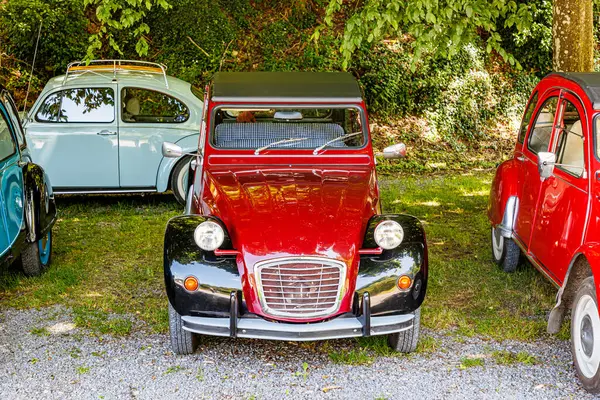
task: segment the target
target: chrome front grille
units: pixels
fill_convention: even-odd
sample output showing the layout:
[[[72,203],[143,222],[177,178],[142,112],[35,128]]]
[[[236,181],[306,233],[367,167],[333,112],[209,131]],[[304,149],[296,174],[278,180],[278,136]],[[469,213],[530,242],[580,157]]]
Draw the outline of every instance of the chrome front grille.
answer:
[[[264,312],[269,315],[296,318],[309,318],[328,315],[338,310],[343,293],[341,292],[345,278],[346,267],[342,262],[325,258],[313,257],[299,257],[264,261],[256,264],[254,270],[257,283],[259,297]]]

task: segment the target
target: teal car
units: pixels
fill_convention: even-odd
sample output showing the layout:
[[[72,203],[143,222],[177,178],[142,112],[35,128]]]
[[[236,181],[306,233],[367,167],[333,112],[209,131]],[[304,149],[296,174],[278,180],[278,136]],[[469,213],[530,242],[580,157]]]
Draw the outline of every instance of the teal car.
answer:
[[[164,158],[161,152],[162,142],[175,142],[185,150],[197,151],[203,105],[203,96],[188,83],[167,75],[165,66],[148,62],[116,60],[98,60],[87,64],[80,62],[69,64],[65,75],[57,76],[48,82],[26,118],[25,129],[33,160],[44,168],[51,179],[55,193],[107,193],[162,192],[171,189],[178,200],[184,204],[190,158],[185,156],[176,159]]]
[[[4,266],[15,263],[19,264],[27,276],[39,275],[50,264],[52,249],[52,228],[56,220],[56,209],[54,197],[48,178],[41,167],[31,162],[28,144],[25,138],[15,105],[8,92],[0,85],[0,264]]]

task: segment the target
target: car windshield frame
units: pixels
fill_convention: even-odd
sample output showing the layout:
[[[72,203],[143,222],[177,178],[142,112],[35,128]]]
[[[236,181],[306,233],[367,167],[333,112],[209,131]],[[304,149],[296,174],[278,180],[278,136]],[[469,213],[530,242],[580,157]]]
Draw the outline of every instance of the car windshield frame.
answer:
[[[216,113],[222,109],[240,109],[244,110],[251,109],[263,109],[292,110],[321,108],[328,109],[356,109],[360,115],[361,127],[363,134],[363,145],[355,147],[325,147],[322,151],[340,152],[357,151],[362,150],[368,146],[370,138],[365,109],[360,104],[326,103],[305,103],[299,104],[263,103],[225,103],[213,105],[210,114],[210,120],[207,142],[211,149],[218,151],[225,151],[254,152],[256,148],[244,148],[218,147],[213,143],[214,135]],[[313,153],[315,146],[308,146],[299,148],[269,147],[269,151],[277,150],[278,151],[291,152],[300,151]]]

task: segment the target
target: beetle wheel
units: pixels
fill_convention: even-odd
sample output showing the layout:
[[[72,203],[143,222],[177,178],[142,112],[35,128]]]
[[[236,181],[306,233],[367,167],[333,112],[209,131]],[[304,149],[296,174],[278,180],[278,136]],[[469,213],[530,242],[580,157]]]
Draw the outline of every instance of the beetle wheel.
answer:
[[[189,165],[191,161],[191,157],[185,157],[179,160],[173,169],[171,176],[170,186],[172,190],[175,197],[179,203],[183,205],[186,203],[186,199],[188,188],[188,181]]]

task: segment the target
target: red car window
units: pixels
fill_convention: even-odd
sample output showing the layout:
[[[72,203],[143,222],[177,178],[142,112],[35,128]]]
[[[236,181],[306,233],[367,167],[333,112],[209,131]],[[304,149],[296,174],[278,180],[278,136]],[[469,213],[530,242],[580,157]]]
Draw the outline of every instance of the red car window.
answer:
[[[557,163],[556,167],[575,176],[579,177],[583,175],[584,167],[584,137],[582,119],[580,114],[575,105],[567,100],[563,100],[564,104],[562,116],[559,122],[560,129],[557,144]]]
[[[547,99],[542,106],[536,117],[533,128],[529,137],[528,144],[528,149],[535,154],[536,154],[542,151],[548,151],[549,145],[553,130],[553,125],[558,103],[558,97],[554,96]]]
[[[523,117],[519,131],[518,140],[519,143],[523,143],[529,127],[533,113],[536,107],[538,100],[538,95],[536,91],[531,99],[526,109],[525,113]]]

